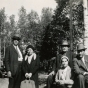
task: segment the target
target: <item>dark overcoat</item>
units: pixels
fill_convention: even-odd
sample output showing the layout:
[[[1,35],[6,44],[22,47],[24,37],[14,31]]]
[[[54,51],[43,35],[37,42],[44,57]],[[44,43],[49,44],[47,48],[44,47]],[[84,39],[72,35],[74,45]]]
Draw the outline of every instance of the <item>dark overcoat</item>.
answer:
[[[7,71],[11,71],[12,76],[15,75],[19,65],[18,56],[18,54],[16,50],[13,45],[10,46],[6,48],[6,49],[4,62],[5,62],[6,71],[9,72]],[[19,46],[19,48],[21,52],[21,48]]]
[[[34,61],[34,57],[33,56],[32,60],[30,64],[28,62],[28,58],[25,62],[25,57],[22,64],[23,75],[24,77],[22,78],[27,79],[25,77],[25,73],[32,73],[32,77],[29,79],[34,80],[36,88],[38,88],[39,87],[38,82],[38,73],[40,62],[38,55]]]
[[[20,88],[20,84],[22,79],[21,69],[22,61],[18,61],[18,54],[14,46],[12,45],[6,48],[5,57],[4,61],[6,70],[7,72],[10,71],[11,73],[11,77],[9,77],[9,83],[8,88]],[[21,52],[21,48],[19,46],[19,48]]]
[[[83,72],[88,72],[88,55],[85,55],[84,57],[85,65],[83,62],[78,56],[75,58],[74,57],[73,63],[74,69],[74,73],[77,75],[85,73]]]
[[[77,54],[76,58],[74,58],[73,63],[74,77],[74,88],[88,88],[88,75],[84,75],[84,72],[88,72],[88,55],[84,55],[84,61],[83,63],[82,58],[81,60]],[[85,61],[85,65],[84,63]]]

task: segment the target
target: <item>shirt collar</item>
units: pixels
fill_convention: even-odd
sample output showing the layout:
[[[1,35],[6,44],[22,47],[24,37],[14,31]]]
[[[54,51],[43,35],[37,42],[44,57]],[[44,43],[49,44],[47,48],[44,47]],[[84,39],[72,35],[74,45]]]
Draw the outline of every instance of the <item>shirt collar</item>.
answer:
[[[84,57],[83,55],[82,60],[84,63]]]
[[[17,45],[16,47],[13,43],[13,45],[15,48],[19,46]]]

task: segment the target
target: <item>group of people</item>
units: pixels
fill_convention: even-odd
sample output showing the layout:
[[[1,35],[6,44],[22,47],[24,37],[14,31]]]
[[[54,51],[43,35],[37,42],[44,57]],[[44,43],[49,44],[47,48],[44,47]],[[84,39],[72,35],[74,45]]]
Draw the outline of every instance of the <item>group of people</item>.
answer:
[[[69,48],[70,46],[67,41],[68,40],[63,40],[61,46],[60,44],[61,49],[59,53],[60,54],[57,54],[55,61],[55,63],[53,63],[53,67],[52,71],[49,75],[47,81],[47,86],[48,88],[52,88],[53,85],[52,85],[55,81],[57,85],[58,83],[58,88],[65,88],[65,84],[73,84],[74,83],[72,79],[71,81],[71,75],[72,61],[73,54],[74,53],[70,52]]]
[[[61,88],[67,88],[65,87],[71,88],[74,83],[75,85],[75,78],[77,83],[77,88],[86,88],[85,83],[88,84],[88,56],[84,54],[86,49],[83,44],[84,43],[79,43],[77,46],[77,53],[75,56],[69,49],[70,46],[67,40],[63,40],[60,46],[61,48],[60,52],[57,55],[55,59],[55,63],[53,63],[52,73],[51,71],[47,79],[47,88],[52,88],[53,83],[56,83],[56,87]],[[26,48],[26,51],[24,55],[22,51],[22,50],[19,46],[19,42],[21,38],[18,34],[17,34],[12,37],[12,45],[6,48],[5,57],[5,65],[7,73],[7,75],[9,78],[9,84],[8,88],[20,88],[20,83],[21,85],[22,80],[29,79],[33,80],[35,83],[35,87],[38,88],[39,88],[38,81],[38,73],[40,62],[38,55],[34,52],[34,47],[32,45],[28,45]]]
[[[47,79],[47,88],[52,88],[54,84],[55,83],[56,83],[56,87],[59,88],[73,88],[71,87],[76,88],[87,88],[88,86],[88,55],[85,55],[85,51],[86,49],[83,44],[84,43],[79,43],[77,46],[77,53],[75,54],[70,50],[69,49],[70,46],[69,45],[67,41],[66,40],[62,41],[62,44],[60,45],[61,49],[58,55],[56,56],[55,63],[53,63],[53,67],[52,72],[51,71]]]
[[[12,44],[8,47],[6,48],[5,57],[5,62],[4,60],[6,69],[7,72],[7,76],[9,77],[9,83],[8,88],[20,88],[21,82],[26,79],[29,80],[29,79],[34,81],[36,88],[38,88],[38,72],[40,61],[37,55],[34,51],[34,47],[32,45],[28,45],[26,48],[26,50],[25,54],[23,54],[22,49],[19,45],[19,43],[21,39],[20,35],[19,34],[15,34],[12,38]]]

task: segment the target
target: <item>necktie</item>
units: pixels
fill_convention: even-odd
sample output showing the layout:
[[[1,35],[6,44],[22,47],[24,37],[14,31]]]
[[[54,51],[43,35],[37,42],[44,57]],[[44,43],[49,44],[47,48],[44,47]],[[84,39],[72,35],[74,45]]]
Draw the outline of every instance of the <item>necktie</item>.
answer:
[[[19,59],[21,57],[17,47],[16,45],[16,49]]]

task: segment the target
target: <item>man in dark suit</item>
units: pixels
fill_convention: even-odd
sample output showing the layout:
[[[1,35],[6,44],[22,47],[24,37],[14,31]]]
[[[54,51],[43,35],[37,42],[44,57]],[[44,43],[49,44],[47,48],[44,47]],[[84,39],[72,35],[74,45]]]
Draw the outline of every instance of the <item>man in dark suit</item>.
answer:
[[[76,80],[78,84],[76,86],[78,85],[78,88],[85,88],[85,84],[88,80],[88,55],[85,55],[85,49],[86,49],[82,43],[80,43],[77,47],[77,51],[78,53],[76,57],[77,58],[74,58],[73,62],[73,66]]]
[[[23,59],[23,58],[20,47],[18,46],[20,39],[21,39],[19,34],[15,34],[12,38],[12,45],[10,45],[10,46],[6,48],[5,57],[5,65],[7,73],[7,75],[9,78],[9,84],[8,88],[20,88],[21,78],[21,63]]]
[[[69,59],[69,65],[72,66],[72,57],[71,59],[72,55],[71,57],[72,54],[73,53],[69,51],[69,46],[70,46],[68,42],[66,41],[68,40],[63,40],[61,46],[61,51],[60,52],[56,57],[55,63],[53,64],[53,68],[51,73],[49,75],[47,79],[47,87],[50,88],[51,88],[53,83],[55,79],[55,75],[57,71],[60,67],[61,61],[61,57],[63,56],[67,56]]]

